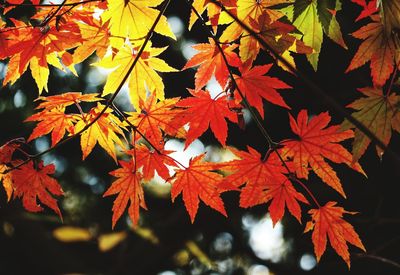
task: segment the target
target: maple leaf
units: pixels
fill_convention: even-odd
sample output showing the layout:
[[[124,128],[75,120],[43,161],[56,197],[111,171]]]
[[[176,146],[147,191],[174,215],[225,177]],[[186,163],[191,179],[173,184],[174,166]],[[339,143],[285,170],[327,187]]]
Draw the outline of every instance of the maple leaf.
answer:
[[[164,85],[161,77],[155,72],[175,72],[177,70],[169,66],[166,62],[161,59],[156,57],[164,51],[167,47],[161,48],[154,48],[148,45],[138,60],[128,79],[129,94],[131,102],[135,108],[135,109],[140,111],[140,99],[144,100],[146,99],[147,91],[155,92],[157,99],[164,100]],[[114,69],[107,77],[107,81],[104,87],[103,96],[115,92],[137,56],[137,50],[125,44],[118,52],[116,55],[108,55],[95,65],[105,68]]]
[[[5,190],[7,197],[7,201],[9,202],[12,196],[13,190],[13,186],[11,173],[5,173],[10,167],[6,166],[8,165],[2,164],[0,162],[0,182],[2,182],[4,190]]]
[[[4,183],[3,184],[3,187],[6,192],[7,197],[7,201],[10,201],[13,191],[13,187],[11,173],[5,173],[6,171],[12,167],[12,163],[11,166],[9,165],[12,161],[12,157],[16,149],[17,150],[20,146],[21,141],[22,142],[26,142],[24,140],[19,138],[20,139],[16,139],[9,141],[0,147],[0,182]]]
[[[184,203],[192,222],[193,223],[198,210],[200,199],[207,205],[216,210],[225,216],[227,216],[222,199],[221,200],[220,193],[224,191],[219,186],[223,179],[223,175],[210,171],[215,169],[215,164],[202,161],[205,155],[203,154],[190,160],[189,166],[182,169],[177,169],[173,179],[171,193],[173,203],[178,195],[182,193]]]
[[[218,24],[222,24],[227,20],[219,20],[221,16],[221,7],[212,3],[208,0],[193,0],[192,7],[201,15],[207,8],[208,17],[211,24],[215,31]],[[234,13],[236,12],[237,4],[235,0],[220,0],[220,4],[224,6],[225,9],[229,10]],[[190,16],[188,29],[190,30],[195,22],[198,20],[198,17],[194,11],[192,11]],[[226,22],[230,22],[230,20]]]
[[[282,81],[277,78],[266,76],[264,75],[268,73],[273,64],[268,64],[261,66],[255,66],[251,69],[250,66],[244,66],[239,68],[241,75],[239,76],[235,75],[234,77],[237,85],[239,89],[243,94],[251,105],[257,109],[263,119],[264,113],[262,98],[274,104],[290,109],[290,108],[284,101],[276,89],[287,89],[292,88]],[[235,96],[238,100],[243,100],[238,93],[236,93]]]
[[[247,146],[248,152],[238,150],[234,148],[228,148],[233,152],[235,156],[239,157],[240,159],[218,164],[218,169],[225,171],[234,172],[225,178],[221,186],[224,187],[227,185],[227,189],[232,189],[230,185],[237,187],[245,185],[240,191],[240,206],[246,208],[271,201],[269,208],[270,215],[274,225],[283,217],[286,206],[291,214],[301,223],[301,210],[299,202],[308,203],[305,197],[300,193],[296,191],[286,175],[288,171],[282,164],[281,160],[276,153],[269,154],[266,160],[261,159],[261,154],[249,146]]]
[[[149,0],[145,1],[141,0],[113,0],[108,2],[108,8],[101,16],[104,22],[110,20],[110,31],[111,35],[121,37],[128,37],[132,39],[144,39],[146,35],[147,35],[160,11],[153,8],[165,1],[163,0]],[[165,16],[161,16],[160,20],[156,26],[154,32],[176,39]],[[122,46],[124,41],[121,39],[116,40],[111,40],[111,46],[118,48]]]
[[[228,79],[229,75],[228,67],[225,64],[223,56],[220,51],[218,47],[213,40],[214,39],[209,38],[209,43],[202,43],[191,46],[200,53],[195,54],[186,64],[183,69],[184,70],[192,67],[199,66],[195,75],[195,90],[197,91],[204,87],[214,74],[217,81],[221,87],[225,87],[225,85]],[[236,54],[233,50],[238,46],[234,44],[232,45],[223,44],[221,47],[227,60],[229,65],[239,67],[241,64],[240,60]]]
[[[379,11],[380,9],[380,14],[384,27],[385,32],[387,36],[394,35],[397,37],[397,50],[399,47],[399,36],[398,31],[400,28],[400,4],[398,1],[394,0],[388,0],[384,1],[378,1]]]
[[[393,93],[387,95],[383,94],[382,89],[369,87],[367,88],[360,88],[357,90],[365,96],[346,106],[358,110],[351,115],[356,119],[362,123],[367,128],[379,139],[386,145],[388,144],[391,138],[392,128],[400,132],[400,121],[396,120],[396,116],[400,111],[400,96]],[[371,141],[363,132],[356,128],[349,122],[346,121],[342,125],[343,129],[355,128],[355,135],[352,152],[353,156],[353,161],[357,161],[365,152]],[[381,158],[383,154],[383,150],[377,146],[376,148],[378,156]]]
[[[121,121],[117,117],[112,114],[112,110],[108,109],[97,119],[98,116],[99,116],[101,111],[105,106],[101,104],[98,104],[97,107],[91,109],[87,115],[83,117],[78,117],[79,119],[75,126],[74,132],[78,132],[82,130],[88,123],[92,123],[96,118],[97,120],[87,129],[81,134],[81,139],[82,159],[84,160],[91,152],[96,144],[97,143],[116,161],[115,143],[124,149],[124,145],[118,135],[123,135],[122,126],[123,128]]]
[[[354,133],[350,130],[342,131],[341,132],[338,125],[326,127],[332,118],[325,112],[315,116],[309,120],[307,110],[301,110],[298,115],[296,121],[290,114],[290,125],[293,132],[298,136],[298,140],[286,140],[281,143],[284,145],[283,151],[283,155],[289,158],[293,158],[293,163],[296,174],[298,178],[308,178],[309,170],[308,166],[327,184],[337,191],[344,197],[346,197],[340,181],[332,167],[323,159],[325,158],[337,163],[345,163],[351,168],[365,175],[365,174],[358,162],[353,162],[353,157],[339,142],[353,137]]]
[[[116,223],[119,219],[125,210],[129,202],[130,204],[128,209],[128,213],[130,218],[135,226],[137,225],[139,218],[139,208],[141,207],[147,209],[144,198],[144,193],[140,181],[139,173],[135,170],[136,166],[134,160],[128,161],[118,161],[121,167],[109,173],[113,176],[117,178],[103,195],[103,197],[118,194],[114,202],[112,210],[113,211],[112,224],[113,229]]]
[[[189,123],[189,129],[186,137],[185,148],[187,148],[194,140],[200,136],[210,127],[215,136],[220,143],[225,146],[228,130],[227,124],[224,118],[226,118],[233,122],[237,122],[237,118],[235,113],[229,109],[228,103],[226,97],[211,98],[210,93],[202,90],[198,91],[188,89],[192,96],[181,100],[175,106],[188,108],[181,119],[183,125],[184,124]]]
[[[330,0],[324,1],[310,0],[312,1],[304,0],[300,0],[294,2],[293,11],[288,13],[289,17],[293,19],[293,24],[303,35],[302,39],[304,43],[314,49],[314,53],[308,54],[307,59],[315,70],[317,71],[319,55],[323,40],[323,33],[324,33],[335,42],[341,46],[347,48],[343,39],[339,24],[338,23],[335,16],[336,12],[341,10],[341,4],[339,0]]]
[[[377,4],[377,0],[372,0],[367,3],[366,0],[350,0],[353,2],[363,7],[363,9],[359,16],[355,19],[356,22],[364,18],[366,18],[378,11]]]
[[[72,133],[73,131],[74,123],[76,120],[73,115],[65,114],[65,108],[57,108],[49,110],[46,109],[27,118],[25,122],[35,121],[39,121],[38,125],[37,125],[28,139],[28,142],[47,134],[51,133],[52,147],[56,145],[64,136],[66,131]]]
[[[73,55],[73,63],[80,63],[86,59],[94,52],[96,52],[96,54],[100,59],[104,57],[107,51],[108,47],[110,43],[109,22],[102,24],[101,20],[96,20],[92,17],[88,17],[85,23],[78,23],[81,33],[84,42],[75,49]]]
[[[342,257],[350,269],[350,255],[348,249],[347,242],[365,251],[366,251],[358,235],[355,231],[352,225],[347,222],[343,219],[343,214],[356,214],[356,212],[349,212],[340,207],[335,206],[336,202],[331,201],[318,209],[312,209],[308,212],[311,215],[312,221],[307,222],[305,232],[313,230],[312,239],[314,246],[314,250],[318,262],[325,251],[328,238],[331,245],[339,256]]]
[[[129,151],[129,153],[136,158],[136,162],[137,168],[142,168],[143,181],[148,181],[152,179],[156,172],[162,179],[167,180],[170,176],[168,166],[172,167],[176,167],[177,165],[173,159],[167,155],[174,152],[174,151],[165,150],[161,148],[157,148],[157,150],[150,150],[147,146],[143,145],[137,145],[137,147]]]
[[[240,21],[250,26],[250,20],[257,20],[260,15],[266,12],[271,20],[275,21],[284,16],[284,15],[281,11],[272,9],[275,5],[290,3],[294,1],[290,0],[261,0],[257,1],[249,0],[237,0],[237,16]],[[248,33],[244,31],[240,25],[231,18],[229,17],[228,23],[232,23],[224,30],[220,38],[220,41],[227,42],[233,41],[237,39],[242,35],[248,35]],[[224,13],[221,15],[224,16]]]
[[[79,92],[67,92],[59,95],[49,96],[44,97],[44,96],[39,97],[35,100],[39,100],[44,101],[40,103],[36,109],[45,109],[49,110],[57,108],[64,108],[71,105],[76,104],[78,104],[82,102],[95,102],[100,101],[103,99],[96,97],[99,95],[96,93],[83,94]]]
[[[259,16],[257,20],[250,19],[250,24],[253,29],[268,45],[268,46],[274,50],[275,54],[281,55],[287,59],[293,65],[295,65],[293,58],[289,53],[289,51],[299,53],[310,54],[314,51],[312,48],[305,45],[304,42],[298,39],[292,33],[297,29],[292,25],[278,21],[274,21],[269,17],[268,13],[264,12]],[[260,42],[249,34],[241,36],[239,48],[239,54],[242,61],[252,63],[257,56],[261,47]],[[282,65],[279,62],[278,65]]]
[[[398,50],[400,44],[399,38],[394,35],[385,35],[384,26],[380,21],[379,15],[374,15],[370,17],[374,21],[362,27],[352,34],[353,37],[364,40],[359,47],[349,66],[346,70],[346,73],[360,67],[369,61],[370,61],[371,74],[374,85],[379,87],[383,86],[393,71],[395,65],[396,53],[396,49]]]
[[[16,25],[15,31],[10,34],[9,39],[16,41],[11,43],[6,51],[8,56],[15,57],[10,59],[6,77],[3,82],[4,85],[11,81],[11,84],[23,74],[27,68],[29,63],[30,69],[39,89],[39,95],[44,88],[47,92],[47,84],[49,73],[48,63],[62,70],[64,69],[57,57],[65,53],[66,50],[76,47],[82,40],[79,28],[77,24],[73,22],[67,22],[61,25],[57,24],[55,19],[49,22],[45,26],[33,27],[21,22],[13,21]]]
[[[12,179],[14,190],[14,197],[22,197],[22,202],[25,209],[32,212],[36,212],[44,210],[41,206],[37,204],[37,200],[39,201],[53,210],[62,218],[61,212],[58,207],[56,199],[52,195],[58,196],[63,195],[63,190],[56,180],[48,176],[55,173],[55,166],[51,164],[44,166],[43,161],[40,161],[35,169],[32,160],[26,164],[22,165],[19,169],[12,171]]]
[[[184,137],[186,133],[181,126],[183,125],[178,125],[175,118],[182,113],[182,110],[178,108],[174,108],[179,100],[179,98],[170,98],[158,102],[154,93],[152,93],[145,102],[140,98],[139,107],[140,112],[132,112],[128,113],[128,121],[137,127],[138,131],[145,136],[148,140],[154,144],[159,144],[162,140],[163,135],[162,131],[172,136],[176,136],[180,138]]]
[[[9,44],[9,40],[7,38],[7,30],[10,28],[6,28],[6,24],[0,17],[0,60],[5,59],[3,58],[7,57],[7,52],[6,52],[9,47],[8,44]]]

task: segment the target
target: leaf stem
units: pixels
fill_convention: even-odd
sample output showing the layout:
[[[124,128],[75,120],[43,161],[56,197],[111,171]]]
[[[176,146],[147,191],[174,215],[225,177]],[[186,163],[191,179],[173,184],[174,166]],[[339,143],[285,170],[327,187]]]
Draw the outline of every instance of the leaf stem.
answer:
[[[302,187],[312,199],[315,204],[316,204],[318,208],[321,208],[321,206],[320,204],[309,188],[300,180],[293,174],[292,173],[289,177],[300,185],[302,186]]]

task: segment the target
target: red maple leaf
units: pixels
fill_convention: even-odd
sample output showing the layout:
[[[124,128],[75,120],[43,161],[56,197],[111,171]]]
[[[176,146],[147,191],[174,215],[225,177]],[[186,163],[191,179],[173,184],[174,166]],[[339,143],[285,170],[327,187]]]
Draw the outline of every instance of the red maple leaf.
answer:
[[[197,91],[189,89],[189,91],[193,97],[189,97],[181,100],[176,104],[176,106],[188,108],[180,119],[182,124],[189,123],[189,129],[186,138],[185,147],[189,146],[194,140],[200,136],[210,127],[215,136],[222,145],[225,146],[228,130],[227,124],[225,120],[226,118],[233,122],[237,122],[236,114],[230,110],[226,97],[211,98],[210,93],[202,90]]]
[[[227,171],[234,172],[225,178],[221,186],[224,187],[227,185],[227,189],[232,189],[230,185],[237,187],[245,185],[240,191],[240,206],[246,208],[271,201],[269,208],[270,215],[274,225],[284,216],[285,205],[288,208],[290,213],[301,223],[301,210],[299,202],[308,203],[305,197],[300,193],[296,191],[286,175],[288,171],[282,164],[281,160],[276,153],[269,154],[266,160],[261,159],[260,153],[251,147],[248,147],[248,152],[238,150],[234,148],[229,149],[241,159],[219,164],[218,168]]]
[[[76,121],[73,117],[73,115],[65,114],[65,108],[56,108],[58,109],[46,110],[42,111],[31,116],[25,120],[25,122],[34,121],[39,121],[38,125],[37,125],[28,139],[28,142],[35,139],[47,134],[51,133],[52,147],[56,145],[64,136],[66,131],[73,133],[74,122]]]
[[[350,269],[350,255],[348,250],[347,241],[353,245],[358,247],[364,251],[366,251],[358,235],[355,231],[352,225],[347,222],[342,218],[344,214],[354,214],[357,212],[349,212],[340,207],[335,206],[336,202],[331,201],[318,209],[312,209],[308,212],[311,215],[312,221],[307,222],[305,232],[312,230],[314,230],[312,234],[312,239],[314,246],[314,250],[318,262],[326,249],[327,238],[329,240],[331,245],[340,257],[341,256]]]
[[[281,96],[277,91],[277,89],[287,89],[292,88],[282,81],[277,78],[265,76],[268,72],[272,66],[272,64],[269,64],[261,66],[255,66],[251,69],[250,66],[240,67],[239,69],[242,76],[234,76],[239,89],[243,94],[251,105],[256,108],[262,117],[264,117],[263,103],[262,100],[263,98],[272,103],[289,109],[291,108],[286,104]],[[238,93],[236,92],[235,97],[240,100],[242,99]]]
[[[200,199],[207,205],[216,210],[225,216],[227,216],[222,199],[221,200],[220,193],[225,191],[219,187],[223,179],[223,175],[210,171],[215,169],[215,164],[203,162],[204,154],[190,160],[189,167],[176,170],[176,173],[173,178],[171,193],[173,203],[178,195],[182,193],[184,203],[187,210],[193,223],[198,210]]]
[[[281,143],[284,145],[283,154],[289,158],[293,158],[293,163],[296,174],[298,178],[308,178],[309,171],[309,167],[327,184],[333,188],[345,197],[345,194],[340,181],[332,167],[323,159],[326,158],[336,163],[344,163],[353,169],[361,173],[364,173],[358,162],[354,163],[351,154],[341,145],[338,142],[354,137],[353,131],[340,131],[339,125],[327,127],[331,119],[327,112],[315,116],[309,120],[307,110],[303,110],[298,113],[297,121],[290,115],[290,125],[294,133],[298,136],[298,140],[286,140]]]
[[[359,16],[357,17],[356,21],[358,21],[364,18],[368,17],[378,11],[377,2],[377,0],[370,0],[367,4],[366,0],[350,0],[353,2],[363,7],[363,9]]]
[[[228,67],[226,65],[222,54],[219,48],[211,38],[209,38],[209,43],[204,43],[198,44],[193,46],[194,49],[199,51],[199,53],[195,54],[186,64],[183,69],[199,66],[195,75],[195,90],[197,91],[204,87],[214,74],[216,79],[221,87],[225,87],[225,85],[228,79],[229,75]],[[237,55],[233,50],[238,46],[234,44],[232,45],[223,44],[221,47],[227,60],[229,65],[237,67],[241,65],[241,61]]]
[[[63,195],[63,190],[56,180],[48,176],[55,173],[55,166],[51,164],[44,166],[41,160],[34,168],[33,161],[31,161],[23,165],[18,169],[12,171],[12,180],[14,188],[14,197],[22,197],[22,202],[25,209],[32,212],[42,211],[43,209],[37,202],[37,200],[54,210],[62,219],[62,216],[57,204],[57,200],[52,195],[58,196]]]
[[[17,138],[9,141],[0,147],[0,182],[2,182],[4,190],[6,191],[7,197],[7,201],[10,201],[13,191],[14,187],[13,186],[11,174],[10,172],[6,173],[5,172],[12,167],[12,158],[15,151],[16,150],[20,147],[21,143],[25,143],[25,140],[21,138]],[[19,161],[14,161],[17,162]]]
[[[140,174],[137,172],[136,167],[134,160],[128,161],[118,161],[121,167],[109,173],[113,176],[117,178],[103,195],[103,197],[118,194],[114,202],[112,210],[113,211],[112,222],[112,227],[114,228],[116,223],[119,219],[125,210],[128,205],[128,201],[130,204],[128,210],[128,214],[134,225],[137,225],[139,218],[139,208],[141,207],[147,209],[144,198],[144,194],[143,189],[140,182]]]

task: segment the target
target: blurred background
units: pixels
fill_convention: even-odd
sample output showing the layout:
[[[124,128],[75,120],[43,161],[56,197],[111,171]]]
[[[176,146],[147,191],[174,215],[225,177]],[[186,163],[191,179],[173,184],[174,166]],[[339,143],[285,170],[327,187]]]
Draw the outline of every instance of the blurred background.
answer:
[[[116,163],[97,146],[87,160],[82,161],[78,138],[77,139],[44,156],[45,163],[55,163],[57,170],[55,175],[66,193],[59,202],[64,221],[48,210],[37,214],[27,213],[18,199],[7,203],[5,192],[0,191],[0,274],[157,274],[162,275],[195,274],[247,274],[251,275],[292,274],[400,274],[400,270],[396,263],[400,263],[400,206],[398,202],[399,168],[387,155],[380,161],[372,145],[360,161],[368,175],[368,179],[342,165],[332,164],[342,181],[348,200],[343,199],[313,174],[307,184],[323,203],[333,199],[347,210],[360,213],[346,218],[355,228],[367,249],[368,256],[352,246],[352,266],[350,271],[329,245],[319,265],[314,256],[310,233],[302,234],[307,217],[307,208],[303,207],[303,225],[299,224],[292,216],[287,215],[274,228],[267,212],[268,204],[244,210],[238,207],[239,196],[234,191],[222,194],[228,214],[227,218],[201,204],[195,223],[191,223],[180,196],[172,205],[169,192],[170,186],[155,179],[144,186],[148,211],[141,210],[139,226],[133,229],[126,214],[118,223],[115,229],[111,230],[111,210],[114,197],[101,198],[113,179],[107,172],[117,169]],[[367,22],[353,23],[360,9],[344,0],[343,11],[337,15],[349,48],[348,52],[325,37],[318,72],[314,72],[303,56],[296,56],[296,65],[314,81],[344,106],[360,96],[355,88],[371,86],[368,66],[347,74],[343,74],[360,42],[347,35]],[[35,124],[21,122],[34,112],[37,88],[29,73],[25,73],[15,85],[2,88],[0,94],[0,144],[17,137],[28,137]],[[191,32],[187,31],[189,7],[172,1],[166,15],[178,40],[174,41],[155,34],[152,40],[154,46],[170,46],[161,56],[171,66],[181,69],[194,52],[190,45],[207,41],[206,33],[198,22]],[[49,95],[72,91],[101,92],[107,73],[91,65],[97,60],[93,57],[75,67],[80,78],[53,68],[49,81]],[[281,93],[295,115],[304,107],[313,115],[330,110],[329,106],[309,92],[302,81],[274,66],[270,73],[286,82],[294,88]],[[218,144],[211,133],[207,132],[201,139],[196,141],[184,152],[181,140],[168,140],[167,148],[177,151],[174,156],[183,162],[206,151],[209,158],[216,161],[229,159],[231,155]],[[245,111],[246,127],[245,131],[231,125],[227,144],[243,149],[249,145],[263,153],[267,151],[266,143]],[[292,137],[289,126],[287,111],[265,102],[265,125],[276,141]],[[167,97],[189,96],[185,88],[194,86],[194,69],[177,73],[163,74]],[[50,144],[47,136],[30,143],[32,153],[47,149]],[[393,151],[400,152],[400,139],[398,134],[394,134],[390,145]],[[32,10],[25,7],[13,11],[17,17],[24,19]],[[126,92],[118,96],[116,103],[126,111]],[[258,63],[272,62],[266,53],[261,53]],[[210,81],[208,88],[217,93],[219,88],[215,81]],[[344,119],[330,111],[335,125]],[[6,66],[3,61],[0,65],[0,78],[4,77]],[[344,144],[350,149],[351,141]]]

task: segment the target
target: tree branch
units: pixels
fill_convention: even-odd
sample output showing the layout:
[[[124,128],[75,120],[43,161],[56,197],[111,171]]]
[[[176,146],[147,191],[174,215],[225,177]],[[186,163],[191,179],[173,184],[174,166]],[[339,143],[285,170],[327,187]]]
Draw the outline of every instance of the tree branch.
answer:
[[[389,154],[396,162],[400,167],[400,156],[392,150],[380,139],[362,123],[355,118],[343,107],[333,98],[326,92],[318,86],[304,73],[296,68],[289,62],[285,58],[280,55],[271,47],[253,30],[230,11],[222,4],[216,0],[210,0],[210,2],[219,7],[220,7],[222,12],[225,12],[247,32],[255,39],[267,50],[273,54],[279,61],[302,80],[313,94],[323,100],[334,111],[350,122],[371,140],[375,144],[380,148]]]
[[[61,141],[54,146],[37,154],[34,155],[26,160],[11,168],[4,171],[3,174],[9,173],[13,170],[17,169],[30,161],[48,153],[52,151],[71,140],[78,136],[84,132],[88,129],[105,113],[108,108],[110,108],[113,102],[121,90],[126,81],[129,77],[130,73],[132,72],[140,58],[156,27],[162,16],[165,12],[171,0],[167,0],[163,5],[161,10],[150,29],[143,43],[131,65],[124,76],[116,90],[104,107],[94,119],[78,132],[72,135]]]

